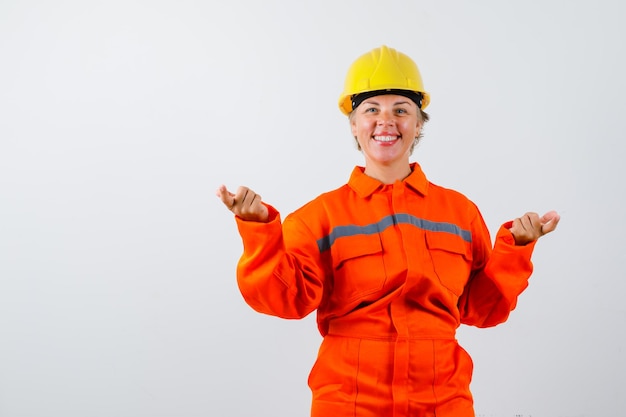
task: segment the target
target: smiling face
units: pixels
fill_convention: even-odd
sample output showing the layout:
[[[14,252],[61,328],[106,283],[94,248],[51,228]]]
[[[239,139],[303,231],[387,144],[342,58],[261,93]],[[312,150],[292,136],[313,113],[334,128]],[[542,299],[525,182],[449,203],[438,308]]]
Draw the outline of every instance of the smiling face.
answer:
[[[423,122],[420,111],[416,103],[406,97],[398,95],[379,95],[364,100],[353,112],[350,118],[351,129],[365,157],[367,174],[379,179],[401,176],[400,180],[410,173],[409,158],[415,139],[419,136]]]

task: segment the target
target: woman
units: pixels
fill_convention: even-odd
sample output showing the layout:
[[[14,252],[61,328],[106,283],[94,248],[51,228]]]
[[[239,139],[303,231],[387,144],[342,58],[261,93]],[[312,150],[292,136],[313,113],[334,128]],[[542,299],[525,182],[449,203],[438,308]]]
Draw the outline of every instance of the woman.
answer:
[[[500,227],[493,248],[487,228],[476,206],[462,194],[428,182],[419,165],[408,160],[429,116],[422,110],[430,103],[417,67],[408,56],[384,45],[358,58],[351,66],[338,105],[349,118],[351,130],[365,158],[365,167],[355,167],[347,185],[321,195],[285,218],[281,225],[280,213],[251,190],[240,186],[234,195],[221,185],[216,194],[234,214],[245,247],[237,269],[238,283],[246,303],[259,312],[292,319],[301,318],[316,310],[318,327],[324,338],[308,381],[313,393],[312,417],[448,416],[455,417],[475,416],[469,387],[472,371],[471,359],[455,340],[455,332],[460,323],[482,327],[494,326],[507,320],[532,271],[531,256],[537,238],[555,229],[560,216],[554,211],[542,216],[530,212]]]

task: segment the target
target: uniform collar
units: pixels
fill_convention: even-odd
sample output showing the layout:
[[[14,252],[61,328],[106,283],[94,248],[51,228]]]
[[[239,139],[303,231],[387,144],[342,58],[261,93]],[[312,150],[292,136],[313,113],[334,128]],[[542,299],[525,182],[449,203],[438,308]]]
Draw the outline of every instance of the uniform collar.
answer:
[[[384,184],[377,180],[364,174],[365,167],[357,166],[353,170],[348,184],[360,197],[364,198],[368,197],[376,191],[384,187]],[[428,185],[428,181],[419,164],[414,162],[410,164],[412,171],[412,173],[402,181],[412,189],[423,195],[427,195]]]

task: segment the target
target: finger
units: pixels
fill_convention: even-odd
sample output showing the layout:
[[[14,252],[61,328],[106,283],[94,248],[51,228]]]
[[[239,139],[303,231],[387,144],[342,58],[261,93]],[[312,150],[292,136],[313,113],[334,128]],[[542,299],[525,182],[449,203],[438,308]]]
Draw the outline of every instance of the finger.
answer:
[[[228,197],[230,193],[227,189],[225,185],[220,185],[216,191],[216,196],[222,200],[222,202],[225,202],[226,197]]]
[[[510,229],[513,234],[518,235],[524,233],[525,233],[525,228],[522,223],[522,219],[520,218],[515,218],[513,221],[512,226]]]
[[[269,214],[268,208],[263,204],[261,195],[246,187],[240,187],[235,195],[236,203],[235,207],[232,211],[238,216],[245,220],[265,222],[268,220]]]
[[[254,212],[258,210],[261,203],[261,196],[253,191],[249,189],[247,189],[245,194],[242,198],[242,206],[247,210]]]
[[[216,192],[217,197],[222,201],[222,203],[230,209],[234,206],[235,196],[236,195],[230,192],[229,192],[225,185],[221,185]]]
[[[521,217],[520,218],[520,224],[522,228],[526,231],[531,230],[532,228],[532,223],[530,219],[527,214],[526,214]]]
[[[539,217],[534,213],[525,213],[520,219],[520,224],[523,229],[527,232],[531,233],[535,230],[539,231],[540,227]]]
[[[549,233],[555,230],[560,219],[560,215],[554,211],[552,211],[547,213],[541,218],[542,222],[542,233],[544,234]]]
[[[536,213],[528,212],[516,220],[518,220],[515,224],[519,226],[511,230],[518,244],[524,244],[536,240],[543,234],[541,228],[542,227],[539,216]]]
[[[551,221],[556,220],[557,223],[559,219],[560,221],[560,215],[555,211],[549,211],[541,217],[541,222],[545,224]]]
[[[249,207],[250,203],[249,198],[254,194],[251,190],[246,187],[239,187],[237,194],[235,197],[242,208],[244,208]]]

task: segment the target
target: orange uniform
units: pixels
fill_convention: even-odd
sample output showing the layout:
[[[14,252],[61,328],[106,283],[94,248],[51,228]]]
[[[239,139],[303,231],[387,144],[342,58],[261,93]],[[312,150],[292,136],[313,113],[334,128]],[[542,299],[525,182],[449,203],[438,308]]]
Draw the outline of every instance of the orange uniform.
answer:
[[[308,380],[313,393],[312,417],[420,417],[424,416],[451,417],[474,416],[472,397],[469,388],[473,366],[470,356],[456,343],[455,332],[460,323],[482,327],[494,326],[506,320],[532,272],[531,255],[534,245],[516,246],[507,224],[499,229],[493,249],[488,230],[476,206],[460,193],[432,184],[426,178],[418,164],[414,163],[412,174],[404,180],[387,185],[365,175],[361,167],[355,167],[348,184],[336,190],[323,194],[285,218],[282,224],[279,213],[269,205],[270,219],[268,223],[247,222],[237,218],[237,224],[245,247],[237,269],[238,283],[245,301],[258,312],[293,319],[301,318],[316,310],[318,327],[324,339]]]

